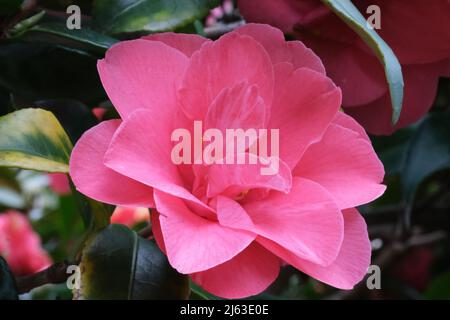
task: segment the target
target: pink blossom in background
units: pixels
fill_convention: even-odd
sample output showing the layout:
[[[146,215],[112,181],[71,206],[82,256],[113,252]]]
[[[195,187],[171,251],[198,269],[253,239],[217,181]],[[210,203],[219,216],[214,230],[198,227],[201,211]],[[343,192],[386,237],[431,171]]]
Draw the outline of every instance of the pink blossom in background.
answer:
[[[370,132],[376,134],[390,134],[395,130],[415,122],[428,112],[435,99],[439,77],[450,77],[450,1],[446,0],[425,1],[421,0],[378,0],[368,1],[358,0],[353,2],[365,16],[368,5],[378,5],[381,13],[381,29],[375,31],[388,43],[396,54],[402,66],[405,85],[405,93],[403,110],[398,124],[393,128],[390,122],[392,112],[389,94],[383,70],[380,63],[371,51],[351,29],[318,0],[239,0],[238,4],[240,11],[248,22],[268,23],[281,29],[286,33],[293,35],[315,51],[323,61],[328,74],[343,91],[343,103],[346,112],[354,117]]]
[[[66,174],[60,173],[49,173],[48,176],[50,180],[50,188],[56,193],[61,195],[65,195],[70,193],[71,191],[68,177]]]
[[[131,228],[135,225],[142,222],[149,222],[150,218],[149,212],[147,208],[137,208],[117,207],[114,211],[111,217],[111,223],[116,224],[122,224],[127,226]]]
[[[95,117],[100,121],[101,121],[106,111],[107,111],[106,108],[98,107],[94,108],[93,107],[92,111]]]
[[[21,213],[13,211],[0,213],[0,255],[5,258],[13,273],[18,276],[32,274],[46,268],[52,263],[51,259],[45,250],[41,246],[41,242],[38,234],[36,234],[26,217]]]
[[[70,173],[78,190],[96,200],[116,205],[132,207],[156,207],[157,213],[152,215],[153,232],[159,246],[167,254],[170,264],[181,273],[190,274],[194,282],[215,295],[227,298],[241,298],[261,293],[277,278],[281,264],[285,262],[313,277],[338,288],[350,289],[363,278],[370,262],[371,250],[365,222],[355,207],[372,201],[384,192],[383,179],[384,171],[363,128],[350,117],[339,111],[342,91],[326,76],[321,60],[299,41],[285,41],[282,31],[266,25],[248,24],[213,41],[194,35],[168,33],[156,34],[114,45],[98,63],[99,78],[122,119],[105,121],[85,133],[75,146],[70,160]],[[178,128],[192,129],[194,120],[203,121],[206,128],[255,128],[278,129],[280,134],[280,166],[277,175],[260,175],[260,165],[245,164],[223,165],[175,165],[171,160],[171,133]]]

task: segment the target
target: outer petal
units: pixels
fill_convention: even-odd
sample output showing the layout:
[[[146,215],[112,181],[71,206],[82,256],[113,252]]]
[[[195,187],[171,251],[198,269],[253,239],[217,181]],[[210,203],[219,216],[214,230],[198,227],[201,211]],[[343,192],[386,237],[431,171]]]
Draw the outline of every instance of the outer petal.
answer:
[[[438,82],[440,73],[442,72],[442,63],[419,65],[413,65],[403,66],[403,72],[405,84],[404,100],[402,112],[399,121],[394,128],[391,124],[391,104],[389,94],[384,95],[384,96],[372,103],[354,108],[346,108],[346,112],[359,121],[371,134],[385,135],[392,134],[395,130],[411,124],[419,120],[431,107],[436,96]]]
[[[281,29],[284,33],[291,33],[295,24],[298,22],[300,13],[304,7],[302,1],[290,0],[279,1],[267,0],[239,0],[238,4],[240,11],[247,21],[252,22],[267,23]]]
[[[250,36],[259,42],[266,50],[271,58],[273,64],[284,62],[288,62],[292,64],[295,69],[303,67],[325,74],[325,69],[320,59],[312,50],[308,48],[300,41],[288,41],[286,42],[283,34],[280,30],[268,25],[249,23],[235,30],[237,33]]]
[[[431,1],[413,0],[402,0],[398,1],[380,0],[375,0],[371,4],[379,4],[382,14],[382,24],[378,34],[389,44],[399,58],[402,64],[419,63],[429,63],[450,57],[450,2],[447,0],[435,0]]]
[[[103,158],[114,133],[119,126],[121,122],[120,120],[105,121],[85,132],[73,149],[70,161],[70,174],[77,189],[82,193],[96,200],[116,205],[152,207],[154,206],[152,188],[118,173],[106,167],[103,162]]]
[[[274,101],[271,113],[271,118],[269,122],[269,129],[278,129],[280,138],[279,144],[280,150],[280,158],[287,163],[291,169],[295,166],[306,148],[311,144],[318,141],[340,108],[341,98],[341,92],[333,83],[330,79],[317,72],[304,68],[298,69],[293,72],[291,67],[286,63],[282,63],[275,66],[276,81]]]
[[[362,138],[368,142],[371,143],[371,141],[363,127],[355,120],[351,117],[343,112],[338,112],[333,120],[333,123],[341,126],[345,128],[350,129],[359,134],[359,138]]]
[[[343,220],[342,215],[330,194],[318,184],[305,179],[295,178],[291,192],[287,194],[276,192],[271,193],[266,199],[246,204],[242,207],[248,214],[255,227],[252,231],[263,237],[271,240],[286,249],[294,255],[324,266],[331,264],[338,254],[343,238]],[[274,254],[279,253],[269,248]],[[218,215],[221,214],[218,206]]]
[[[170,264],[181,273],[193,273],[209,269],[225,262],[233,258],[243,250],[255,239],[255,235],[245,231],[241,231],[232,229],[222,226],[217,222],[205,219],[190,211],[183,201],[183,200],[155,190],[155,198],[156,206],[160,215],[159,219],[165,247]]]
[[[167,123],[161,113],[154,113],[148,110],[142,109],[134,112],[125,120],[117,130],[112,139],[108,150],[105,155],[105,165],[109,168],[121,174],[168,193],[191,201],[201,208],[208,210],[207,206],[196,198],[186,189],[175,164],[173,164],[171,157],[171,150],[172,146]]]
[[[146,108],[155,113],[161,114],[165,121],[172,117],[176,109],[176,82],[182,75],[188,63],[188,59],[183,53],[160,42],[139,39],[117,43],[106,52],[106,57],[98,62],[98,69],[102,83],[109,97],[123,119],[138,108]]]
[[[221,37],[219,40],[203,45],[201,49],[192,56],[184,77],[182,85],[178,93],[184,112],[192,119],[202,120],[209,106],[217,95],[225,88],[230,87],[246,79],[250,85],[258,85],[259,93],[266,105],[271,105],[273,92],[273,75],[272,64],[267,53],[261,45],[249,36],[242,36],[235,32],[231,32]]]
[[[149,35],[142,37],[142,39],[154,41],[159,41],[164,43],[184,53],[187,57],[191,57],[193,53],[200,49],[202,45],[206,42],[210,42],[212,40],[193,34],[183,34],[171,32],[164,33],[158,33]]]
[[[383,96],[387,91],[385,76],[382,68],[379,62],[372,54],[368,53],[354,45],[341,43],[331,40],[326,40],[308,37],[304,41],[321,59],[326,69],[328,76],[342,89],[343,95],[343,105],[349,107],[358,106],[362,104],[370,103]]]
[[[279,259],[256,242],[253,242],[243,251],[229,261],[208,270],[190,275],[193,281],[212,294],[229,299],[237,299],[255,295],[265,290],[278,276],[280,265]]]
[[[320,184],[333,195],[340,209],[349,208],[367,203],[377,198],[382,195],[386,187],[380,184],[384,176],[384,171],[383,166],[369,142],[364,138],[360,138],[358,134],[354,131],[332,123],[320,142],[311,146],[306,152],[294,170],[293,175],[312,180]]]
[[[352,289],[354,285],[361,281],[365,275],[370,264],[371,250],[370,242],[368,236],[366,223],[356,209],[343,210],[344,222],[344,239],[338,256],[334,262],[327,267],[322,267],[307,261],[304,261],[287,256],[281,256],[285,261],[313,277],[332,286],[342,289]]]

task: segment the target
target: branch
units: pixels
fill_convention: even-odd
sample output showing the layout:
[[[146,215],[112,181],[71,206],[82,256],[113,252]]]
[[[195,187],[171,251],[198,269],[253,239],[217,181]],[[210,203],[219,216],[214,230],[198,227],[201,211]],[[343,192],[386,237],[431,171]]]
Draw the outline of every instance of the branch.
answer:
[[[19,295],[30,291],[35,288],[39,287],[46,284],[57,284],[64,283],[67,279],[71,275],[67,273],[67,268],[72,264],[66,261],[62,261],[64,262],[59,262],[52,265],[46,269],[37,273],[31,275],[25,276],[20,276],[15,278],[16,282]]]

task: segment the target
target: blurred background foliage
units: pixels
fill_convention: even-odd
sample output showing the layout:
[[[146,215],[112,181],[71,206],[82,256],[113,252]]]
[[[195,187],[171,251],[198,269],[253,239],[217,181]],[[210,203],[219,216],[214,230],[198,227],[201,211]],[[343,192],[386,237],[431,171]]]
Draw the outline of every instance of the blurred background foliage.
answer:
[[[39,107],[53,112],[64,128],[74,145],[83,132],[98,123],[99,119],[108,119],[117,117],[101,85],[95,63],[114,42],[155,32],[168,31],[195,33],[215,38],[243,23],[233,1],[203,0],[152,0],[142,1],[122,0],[118,1],[100,0],[3,0],[0,5],[0,116],[22,108]],[[290,267],[284,267],[279,278],[267,291],[256,298],[267,299],[428,299],[450,299],[450,79],[442,79],[434,106],[430,114],[417,123],[388,137],[371,137],[374,146],[385,167],[387,192],[375,202],[360,208],[367,221],[373,248],[372,264],[381,266],[381,290],[368,290],[364,280],[353,291],[340,291],[318,282]],[[0,168],[0,212],[19,211],[25,215],[41,238],[43,247],[50,255],[53,261],[61,261],[75,256],[84,232],[83,220],[78,213],[75,196],[70,192],[61,192],[52,187],[52,177],[46,174],[18,169]],[[72,295],[65,285],[47,285],[20,297],[24,299],[71,299]],[[73,4],[79,5],[82,15],[81,30],[68,31],[66,7]],[[191,283],[192,292],[191,297],[197,299],[216,299]]]

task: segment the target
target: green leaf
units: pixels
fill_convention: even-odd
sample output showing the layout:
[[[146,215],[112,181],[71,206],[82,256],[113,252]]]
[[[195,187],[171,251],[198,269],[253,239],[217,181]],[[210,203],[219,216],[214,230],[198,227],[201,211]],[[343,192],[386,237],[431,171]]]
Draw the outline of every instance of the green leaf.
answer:
[[[444,299],[446,300],[450,299],[450,272],[448,272],[438,276],[432,280],[425,292],[424,295],[427,299],[438,300]]]
[[[87,27],[80,29],[69,30],[64,23],[59,23],[54,22],[50,23],[43,23],[35,26],[22,35],[22,39],[30,41],[36,41],[48,43],[59,44],[69,47],[88,51],[100,54],[104,54],[107,49],[115,43],[119,41],[118,40],[108,36],[99,33]]]
[[[430,114],[424,118],[412,136],[406,150],[405,163],[402,174],[402,182],[404,195],[408,204],[412,203],[415,193],[421,182],[435,172],[445,169],[450,168],[450,112],[438,112]]]
[[[11,15],[21,10],[22,2],[23,4],[24,0],[2,0],[2,2],[0,6],[0,16]]]
[[[81,289],[75,293],[75,298],[92,299],[131,299],[135,300],[154,299],[186,299],[189,293],[189,286],[187,276],[179,274],[170,266],[166,257],[159,249],[154,242],[141,238],[133,231],[122,225],[110,225],[88,240],[82,254],[82,259],[80,265],[82,271],[81,278]]]
[[[41,100],[33,103],[33,107],[41,108],[49,111],[53,113],[61,124],[69,136],[73,144],[75,144],[84,132],[99,123],[98,120],[87,106],[80,102],[75,100],[63,99],[50,99],[48,100]]]
[[[119,0],[113,2],[109,0],[95,0],[93,6],[93,23],[99,30],[112,35],[131,33],[145,33],[166,31],[175,29],[191,23],[197,19],[203,17],[208,13],[210,8],[216,6],[218,1],[214,0]]]
[[[392,123],[396,124],[400,116],[403,100],[403,89],[404,85],[401,66],[397,58],[392,50],[382,38],[372,29],[367,26],[367,21],[350,0],[320,0],[357,33],[372,50],[384,67],[386,77],[388,84],[391,97],[392,111]]]
[[[0,166],[14,167],[49,172],[62,172],[67,173],[69,170],[68,166],[72,145],[66,133],[58,121],[52,113],[41,109],[31,109],[24,109],[11,113],[0,118]]]
[[[24,99],[28,104],[37,100],[48,99],[74,99],[82,102],[90,107],[94,107],[107,98],[100,81],[96,67],[97,57],[80,50],[40,43],[31,43],[19,42],[0,45],[0,87],[3,87],[15,96]]]
[[[0,300],[18,300],[18,294],[17,289],[14,278],[11,272],[5,259],[0,256]]]
[[[18,35],[24,32],[25,32],[36,24],[44,17],[45,13],[45,11],[40,11],[40,12],[28,18],[23,20],[18,23],[8,32],[10,36]]]
[[[376,152],[383,164],[385,169],[386,176],[391,176],[396,175],[401,173],[405,160],[404,158],[407,146],[411,136],[414,131],[414,127],[413,126],[396,131],[392,136],[377,136],[371,137],[372,143]]]

